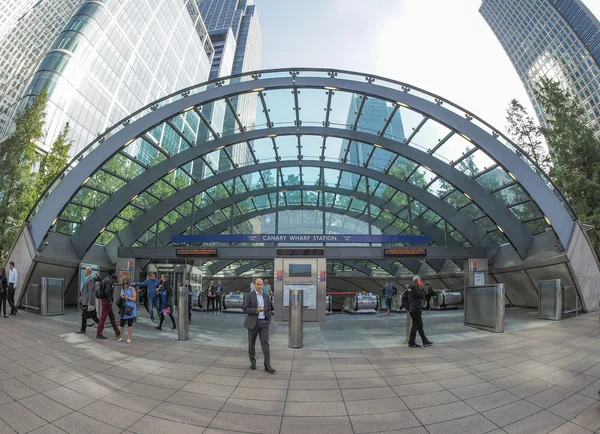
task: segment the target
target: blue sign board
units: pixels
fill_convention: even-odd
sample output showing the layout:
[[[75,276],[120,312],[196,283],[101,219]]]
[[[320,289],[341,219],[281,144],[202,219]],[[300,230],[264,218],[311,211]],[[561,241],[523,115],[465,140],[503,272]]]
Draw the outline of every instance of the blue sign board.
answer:
[[[180,235],[172,237],[172,243],[253,243],[330,243],[392,243],[415,244],[429,244],[432,238],[428,236],[392,235],[340,235],[334,234],[320,235],[312,234],[308,235],[302,234],[282,234],[272,235],[268,234],[252,235],[237,234],[233,235]]]

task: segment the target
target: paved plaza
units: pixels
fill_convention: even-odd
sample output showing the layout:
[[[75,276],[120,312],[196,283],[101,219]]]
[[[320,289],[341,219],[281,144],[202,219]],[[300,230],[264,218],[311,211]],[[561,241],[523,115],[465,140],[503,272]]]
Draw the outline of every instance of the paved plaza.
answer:
[[[94,327],[84,336],[75,334],[78,317],[75,311],[61,317],[45,318],[23,312],[8,319],[0,318],[0,433],[159,433],[202,433],[241,432],[264,433],[369,433],[374,432],[425,433],[579,433],[600,432],[600,349],[598,316],[591,314],[552,323],[535,319],[535,310],[507,310],[507,330],[503,335],[483,332],[461,326],[461,311],[429,312],[425,315],[426,330],[437,345],[426,349],[408,349],[404,344],[404,316],[355,317],[335,315],[317,330],[307,326],[307,347],[300,350],[287,349],[284,340],[285,324],[273,324],[272,363],[277,372],[274,376],[260,369],[249,371],[242,315],[195,313],[189,342],[178,342],[176,331],[156,332],[144,316],[136,326],[133,344],[117,343],[111,330],[105,331],[110,340],[96,341]],[[361,335],[359,339],[343,339],[351,331]],[[347,349],[337,349],[333,344],[337,337]],[[209,341],[205,345],[199,340],[203,336]]]

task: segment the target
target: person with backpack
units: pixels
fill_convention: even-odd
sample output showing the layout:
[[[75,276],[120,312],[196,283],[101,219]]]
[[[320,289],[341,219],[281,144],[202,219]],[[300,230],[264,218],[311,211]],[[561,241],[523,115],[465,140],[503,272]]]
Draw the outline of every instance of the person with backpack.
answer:
[[[114,286],[113,277],[115,273],[115,269],[110,269],[108,275],[102,280],[100,288],[96,297],[101,300],[101,315],[97,329],[97,339],[107,339],[103,334],[105,322],[108,315],[111,324],[116,334],[117,339],[120,338],[121,334],[118,326],[115,317],[112,307]]]
[[[159,293],[158,297],[160,305],[160,321],[159,326],[155,328],[162,331],[162,326],[165,318],[165,314],[168,314],[171,319],[173,324],[172,329],[177,329],[173,313],[173,295],[170,283],[168,280],[168,275],[163,273],[162,278],[162,283],[159,289]]]
[[[423,327],[422,315],[423,301],[425,298],[425,290],[424,285],[419,276],[415,275],[405,294],[407,294],[408,310],[412,320],[412,325],[409,339],[408,346],[412,348],[417,348],[421,346],[415,343],[417,330],[421,338],[423,346],[431,346],[433,343],[426,338]]]
[[[390,281],[386,281],[386,285],[384,291],[385,299],[385,303],[387,312],[387,316],[389,316],[391,311],[392,299],[392,298],[396,293],[397,291]]]

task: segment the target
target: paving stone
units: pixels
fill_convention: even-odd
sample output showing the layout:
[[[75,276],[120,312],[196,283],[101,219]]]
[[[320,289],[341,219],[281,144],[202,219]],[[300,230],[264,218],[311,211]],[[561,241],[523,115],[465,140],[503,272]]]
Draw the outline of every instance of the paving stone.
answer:
[[[451,393],[463,400],[495,392],[501,389],[497,386],[487,382],[485,383],[480,383],[472,385],[459,388],[452,389]]]
[[[573,394],[562,401],[548,408],[548,411],[564,419],[569,420],[573,418],[586,409],[597,402],[597,401],[583,395],[577,394]]]
[[[529,402],[523,400],[519,400],[510,404],[487,411],[481,414],[497,425],[501,427],[505,426],[525,418],[541,411],[542,409]]]
[[[420,426],[420,423],[414,415],[409,411],[399,411],[390,413],[367,415],[363,415],[349,416],[355,433],[370,433],[380,431],[388,431],[396,429],[416,427]]]
[[[412,410],[415,415],[423,425],[434,424],[476,414],[477,412],[463,402],[452,402],[450,403]]]
[[[88,405],[96,400],[92,398],[75,391],[62,386],[50,390],[43,392],[44,395],[53,400],[61,404],[74,410],[79,410],[79,409]]]
[[[564,424],[565,420],[547,411],[542,411],[512,424],[503,427],[504,430],[510,434],[544,434]]]
[[[506,389],[508,391],[522,398],[527,398],[534,395],[544,391],[553,387],[553,385],[536,379],[526,383],[513,387]]]
[[[600,428],[600,402],[596,402],[596,403],[589,407],[574,418],[573,417],[570,421],[580,426],[595,432]]]
[[[345,406],[343,402],[290,402],[286,404],[285,409],[284,416],[312,416],[316,417],[321,416],[345,416],[348,414]]]
[[[129,428],[128,431],[137,434],[160,433],[195,434],[202,432],[203,428],[198,426],[155,417],[146,415]]]
[[[152,416],[168,419],[179,422],[207,427],[218,412],[213,410],[199,409],[171,403],[163,403],[156,407],[149,414]]]
[[[37,416],[18,402],[12,402],[1,406],[0,407],[0,419],[18,433],[25,433],[41,427],[45,425],[46,421]]]
[[[497,428],[497,426],[481,415],[479,414],[469,416],[440,423],[427,425],[426,428],[430,434],[477,434],[490,432]]]
[[[549,432],[549,434],[589,434],[593,432],[574,424],[570,422],[568,422]]]
[[[104,400],[103,401],[114,405],[118,407],[123,407],[136,412],[145,414],[149,412],[161,403],[161,401],[155,399],[133,395],[123,391],[117,391],[101,399]]]
[[[254,414],[258,415],[277,416],[282,416],[283,414],[286,403],[283,401],[264,401],[233,398],[229,398],[222,408],[223,411],[238,413]],[[286,405],[294,404],[296,403],[289,403]]]
[[[386,398],[384,399],[374,399],[355,401],[348,401],[345,403],[349,416],[368,414],[372,414],[392,412],[408,410],[408,407],[398,398]]]
[[[446,404],[454,402],[460,400],[456,396],[449,392],[445,391],[438,391],[440,392],[435,392],[417,395],[410,395],[401,397],[403,401],[410,409],[414,409],[426,407],[430,407],[442,404]]]
[[[280,434],[296,434],[300,433],[307,434],[321,434],[325,433],[330,434],[354,434],[349,417],[283,417],[281,424]]]
[[[526,398],[526,400],[533,403],[538,406],[542,408],[547,408],[573,395],[572,391],[555,386],[551,388],[532,396]]]
[[[126,407],[116,406],[106,402],[98,401],[79,410],[79,412],[90,417],[108,424],[124,429],[129,427],[145,415],[142,413],[132,411]]]
[[[318,401],[324,402],[337,401],[344,401],[340,390],[289,390],[287,396],[287,402]]]
[[[176,392],[167,399],[167,402],[171,402],[192,407],[214,410],[220,410],[228,399],[228,398],[193,393],[182,391]]]
[[[395,397],[397,396],[391,387],[388,386],[384,387],[377,387],[357,389],[344,389],[341,391],[345,401],[360,400],[368,399],[389,398]]]
[[[485,395],[472,398],[464,400],[465,402],[479,412],[483,412],[509,404],[516,401],[521,399],[517,396],[512,394],[504,390],[501,390],[496,392]]]
[[[280,416],[269,416],[244,414],[243,416],[238,413],[220,411],[210,424],[209,427],[213,428],[262,434],[279,433],[282,419]],[[305,418],[303,419],[310,420],[315,418]]]
[[[231,395],[231,397],[235,398],[244,399],[251,399],[277,401],[285,401],[287,394],[287,390],[277,389],[267,389],[243,387],[237,387]]]
[[[19,401],[23,406],[43,419],[49,422],[52,422],[71,413],[73,410],[53,400],[42,394],[37,394],[23,399]]]

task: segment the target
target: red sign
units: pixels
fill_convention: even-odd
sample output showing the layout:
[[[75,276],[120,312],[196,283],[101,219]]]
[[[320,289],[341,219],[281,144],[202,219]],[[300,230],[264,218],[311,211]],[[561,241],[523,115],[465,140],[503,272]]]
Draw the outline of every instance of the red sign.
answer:
[[[283,271],[281,270],[277,270],[276,275],[276,280],[278,281],[282,281],[283,273]]]
[[[326,271],[320,271],[320,281],[326,281]]]

